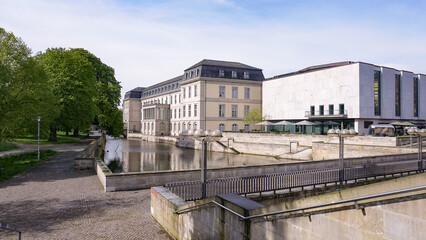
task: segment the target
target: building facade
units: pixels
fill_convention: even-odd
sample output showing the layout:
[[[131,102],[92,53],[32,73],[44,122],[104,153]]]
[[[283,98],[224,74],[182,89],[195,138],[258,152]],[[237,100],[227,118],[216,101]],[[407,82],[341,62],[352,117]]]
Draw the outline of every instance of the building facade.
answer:
[[[131,132],[140,132],[141,126],[141,110],[140,112],[141,107],[141,103],[140,99],[144,88],[142,88],[138,87],[126,93],[123,102],[123,116],[124,130],[126,133],[130,131]]]
[[[262,105],[263,113],[269,116],[270,120],[289,120],[294,122],[302,120],[316,121],[321,123],[332,122],[345,128],[352,128],[364,135],[371,124],[386,123],[397,121],[408,121],[421,125],[426,120],[426,75],[360,62],[341,62],[310,67],[295,72],[277,76],[267,79],[263,83],[263,101]],[[331,125],[326,124],[326,126],[312,127],[312,131],[317,133],[326,132]],[[294,129],[294,126],[287,126],[286,130]]]
[[[253,108],[262,108],[262,83],[264,77],[261,69],[253,67],[240,63],[205,59],[185,70],[183,75],[168,80],[140,90],[140,115],[126,114],[132,112],[129,108],[134,106],[129,103],[135,98],[126,97],[123,106],[123,118],[127,123],[140,121],[140,125],[136,126],[142,134],[159,136],[164,135],[172,135],[176,136],[185,131],[199,129],[219,129],[223,131],[249,131],[256,126],[242,123],[244,116]],[[128,123],[127,131],[132,131],[133,125]]]

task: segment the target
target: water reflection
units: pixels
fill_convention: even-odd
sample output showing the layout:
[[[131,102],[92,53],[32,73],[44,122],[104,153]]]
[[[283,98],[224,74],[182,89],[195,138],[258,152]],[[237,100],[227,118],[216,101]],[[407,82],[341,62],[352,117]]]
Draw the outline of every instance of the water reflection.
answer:
[[[148,142],[139,140],[127,139],[115,139],[108,137],[105,149],[105,155],[104,160],[107,165],[116,159],[122,164],[115,164],[122,167],[122,172],[142,172],[157,171],[172,170],[176,171],[179,170],[200,169],[201,151],[181,148],[168,144]],[[293,162],[288,160],[278,160],[271,157],[247,155],[241,155],[213,152],[208,152],[208,168],[220,168],[233,166],[256,165],[270,163]]]

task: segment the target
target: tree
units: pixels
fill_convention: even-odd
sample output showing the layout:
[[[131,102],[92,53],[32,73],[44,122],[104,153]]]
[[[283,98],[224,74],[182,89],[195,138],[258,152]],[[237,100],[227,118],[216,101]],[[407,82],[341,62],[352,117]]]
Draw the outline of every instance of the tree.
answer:
[[[96,95],[96,80],[95,73],[91,64],[87,59],[72,51],[61,48],[48,49],[45,53],[39,53],[37,58],[43,66],[47,74],[49,80],[49,84],[53,86],[53,93],[57,96],[60,113],[59,117],[52,122],[49,140],[56,141],[56,132],[58,128],[65,130],[74,129],[74,135],[78,135],[79,129],[85,129],[89,128],[94,118],[99,110],[93,100]]]
[[[48,79],[43,69],[31,55],[31,51],[20,38],[15,37],[13,33],[6,31],[0,27],[0,140],[28,133],[37,133],[37,116],[41,116],[41,134],[46,136],[51,121],[59,114],[54,104],[55,100],[52,89],[48,84]]]
[[[99,110],[94,121],[101,127],[109,131],[109,135],[118,136],[112,132],[117,133],[119,130],[116,128],[122,124],[122,116],[119,120],[115,115],[117,114],[119,103],[120,105],[121,89],[120,82],[117,81],[114,75],[114,69],[111,67],[105,64],[98,58],[87,50],[79,48],[72,49],[69,51],[76,53],[85,58],[91,63],[95,73],[96,77],[96,94],[93,99]],[[119,135],[122,131],[118,133]]]
[[[253,124],[261,122],[266,120],[269,117],[266,115],[262,115],[260,108],[252,108],[243,119],[243,123],[248,124]]]

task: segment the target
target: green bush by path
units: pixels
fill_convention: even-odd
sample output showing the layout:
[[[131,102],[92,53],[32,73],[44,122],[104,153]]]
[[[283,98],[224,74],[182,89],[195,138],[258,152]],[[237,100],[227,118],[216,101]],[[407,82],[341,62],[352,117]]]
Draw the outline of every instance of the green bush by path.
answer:
[[[4,142],[0,142],[0,152],[9,150],[19,148],[18,146],[12,143]]]
[[[15,175],[24,171],[40,162],[44,161],[57,153],[57,151],[51,150],[40,150],[40,160],[37,159],[37,151],[26,152],[20,153],[11,154],[1,157],[0,158],[0,182],[11,178]]]
[[[40,139],[40,143],[41,145],[54,144],[65,144],[81,142],[79,137],[70,136],[66,136],[66,132],[58,132],[57,135],[57,140],[59,141],[48,141],[48,139]],[[28,136],[24,136],[18,137],[13,139],[13,141],[25,144],[38,144],[38,141],[37,136],[29,135]]]

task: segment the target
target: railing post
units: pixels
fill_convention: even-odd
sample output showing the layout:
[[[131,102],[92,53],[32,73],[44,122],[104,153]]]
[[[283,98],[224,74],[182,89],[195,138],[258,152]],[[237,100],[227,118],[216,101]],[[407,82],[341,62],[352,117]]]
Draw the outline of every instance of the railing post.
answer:
[[[344,156],[344,138],[343,136],[339,136],[339,169],[339,177],[340,185],[343,185],[344,177],[344,166],[343,162]]]
[[[201,175],[202,193],[202,199],[206,198],[206,188],[207,170],[207,140],[204,139],[202,142],[202,151],[201,170]]]
[[[422,142],[423,144],[422,136],[423,135],[419,134],[418,139],[419,140],[418,145],[418,168],[419,172],[424,172],[423,168],[422,155]]]

